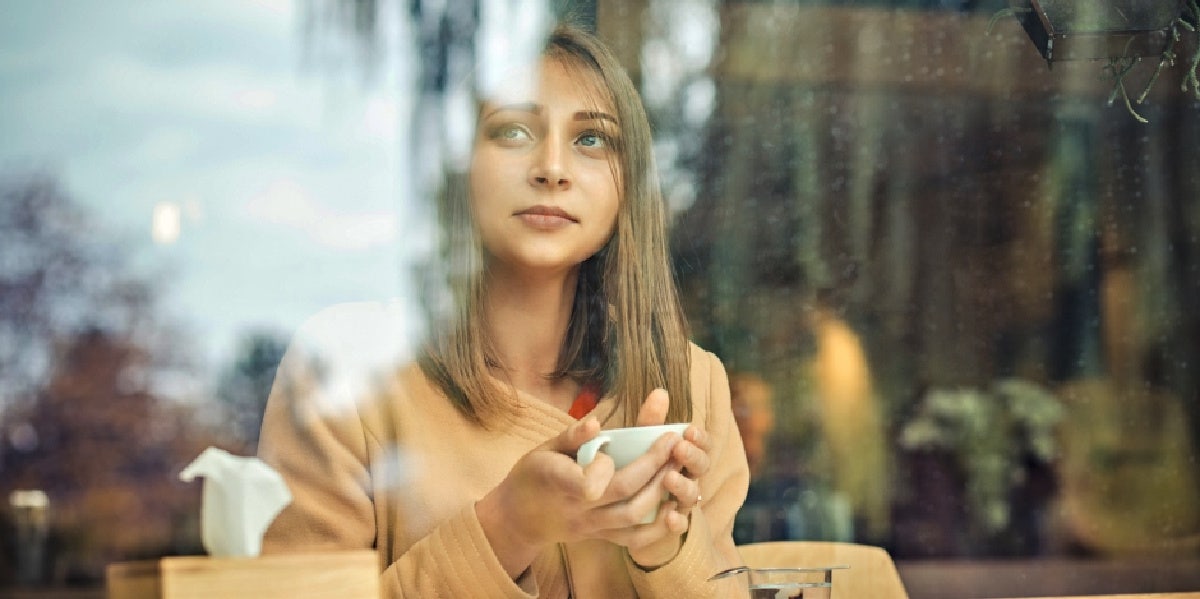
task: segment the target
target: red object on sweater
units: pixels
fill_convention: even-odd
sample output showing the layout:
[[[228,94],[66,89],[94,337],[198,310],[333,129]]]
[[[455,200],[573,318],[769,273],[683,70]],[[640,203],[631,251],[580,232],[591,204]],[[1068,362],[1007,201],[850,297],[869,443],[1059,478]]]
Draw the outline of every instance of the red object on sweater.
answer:
[[[584,385],[575,399],[568,412],[570,416],[576,419],[581,419],[593,410],[597,405],[599,398],[599,388],[594,384],[589,383]]]

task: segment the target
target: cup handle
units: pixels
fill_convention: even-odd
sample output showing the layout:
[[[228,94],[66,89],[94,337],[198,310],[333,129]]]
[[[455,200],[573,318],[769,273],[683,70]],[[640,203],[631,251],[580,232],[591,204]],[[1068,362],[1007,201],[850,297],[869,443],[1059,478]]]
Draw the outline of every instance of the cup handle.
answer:
[[[595,458],[596,453],[605,445],[611,441],[609,436],[601,434],[582,444],[577,452],[577,463],[582,466],[588,466]]]

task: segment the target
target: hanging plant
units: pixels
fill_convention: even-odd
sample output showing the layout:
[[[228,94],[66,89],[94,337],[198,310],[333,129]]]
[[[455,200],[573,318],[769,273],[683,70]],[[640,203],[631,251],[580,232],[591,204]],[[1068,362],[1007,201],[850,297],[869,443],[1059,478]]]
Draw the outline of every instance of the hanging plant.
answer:
[[[1104,70],[1113,81],[1113,88],[1108,99],[1110,106],[1119,96],[1131,114],[1142,123],[1149,122],[1134,109],[1134,104],[1142,104],[1164,68],[1173,67],[1181,57],[1186,64],[1181,84],[1181,93],[1191,92],[1200,100],[1200,44],[1197,40],[1197,29],[1200,25],[1200,7],[1197,0],[1012,0],[1012,7],[996,14],[991,23],[1003,16],[1014,15],[1051,68],[1056,61],[1091,59],[1107,61]],[[1125,80],[1136,65],[1146,58],[1158,58],[1157,66],[1135,101],[1131,96]],[[1179,57],[1180,44],[1189,36],[1192,41],[1191,54]]]

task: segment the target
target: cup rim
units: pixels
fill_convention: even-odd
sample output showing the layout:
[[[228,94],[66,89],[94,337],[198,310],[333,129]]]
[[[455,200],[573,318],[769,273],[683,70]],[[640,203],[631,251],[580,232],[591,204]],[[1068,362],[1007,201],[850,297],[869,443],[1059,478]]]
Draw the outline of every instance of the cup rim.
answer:
[[[599,434],[627,431],[652,432],[659,430],[663,432],[677,432],[681,435],[691,423],[667,423],[669,424],[625,427],[621,427],[610,429],[601,430]]]

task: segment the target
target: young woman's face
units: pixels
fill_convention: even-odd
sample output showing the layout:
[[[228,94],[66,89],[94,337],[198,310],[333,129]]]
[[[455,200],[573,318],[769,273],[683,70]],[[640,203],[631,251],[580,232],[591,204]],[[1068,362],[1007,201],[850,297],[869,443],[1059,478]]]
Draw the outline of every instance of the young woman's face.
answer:
[[[606,243],[614,230],[620,198],[616,149],[613,143],[618,135],[616,112],[607,101],[587,92],[593,88],[580,82],[584,70],[567,68],[558,60],[542,59],[535,85],[506,90],[482,106],[470,171],[470,200],[473,219],[487,255],[500,266],[525,271],[547,271],[570,270],[598,251]]]

